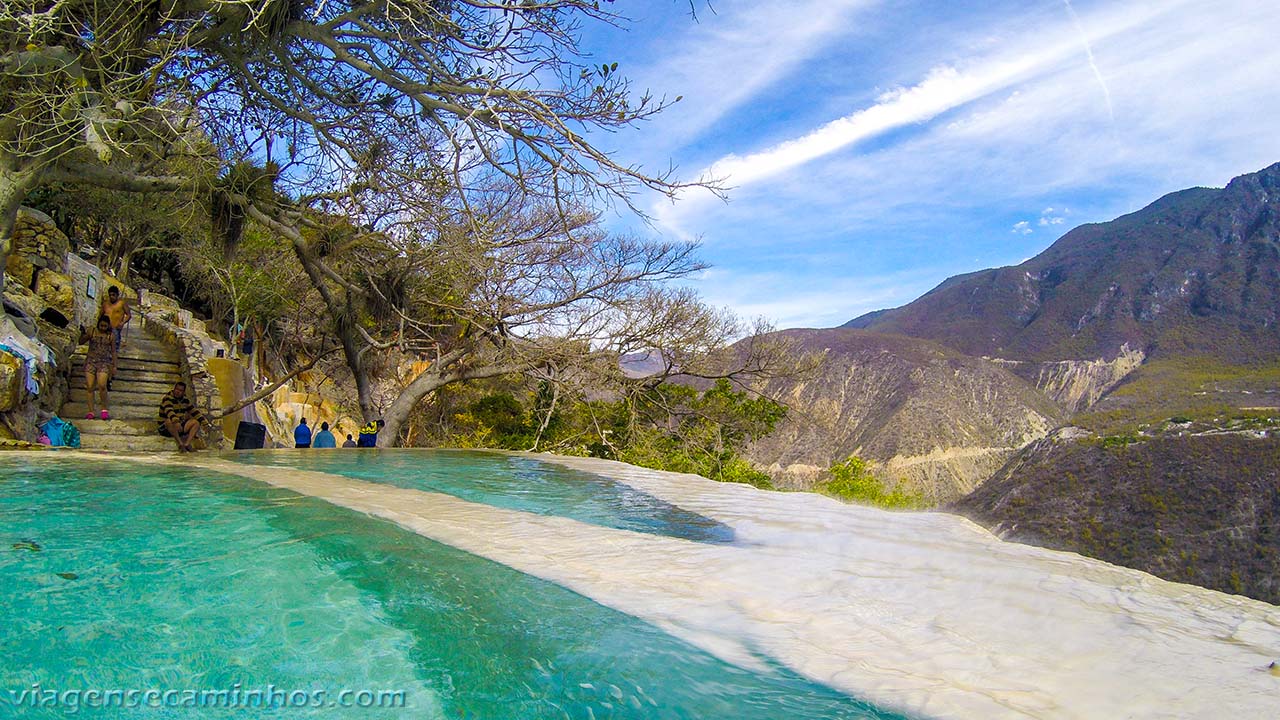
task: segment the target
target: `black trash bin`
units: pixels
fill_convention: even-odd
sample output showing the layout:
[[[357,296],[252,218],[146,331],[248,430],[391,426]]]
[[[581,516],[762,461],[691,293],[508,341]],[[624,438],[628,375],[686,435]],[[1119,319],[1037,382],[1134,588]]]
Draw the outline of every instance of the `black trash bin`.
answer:
[[[266,429],[265,425],[244,421],[240,421],[237,427],[237,431],[234,448],[238,450],[243,449],[262,449],[265,444]]]

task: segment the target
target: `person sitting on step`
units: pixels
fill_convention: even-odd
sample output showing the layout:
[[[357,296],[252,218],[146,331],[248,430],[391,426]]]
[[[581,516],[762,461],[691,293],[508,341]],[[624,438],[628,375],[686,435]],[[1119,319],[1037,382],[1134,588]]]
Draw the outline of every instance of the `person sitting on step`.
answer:
[[[180,452],[194,450],[193,441],[200,428],[201,415],[186,395],[186,382],[178,381],[174,386],[162,399],[159,410],[158,423],[158,431],[160,435],[173,438],[177,441]]]
[[[100,419],[105,420],[109,419],[108,402],[108,382],[114,371],[116,360],[116,347],[108,316],[104,314],[99,317],[94,329],[90,331],[81,326],[81,334],[80,341],[88,344],[84,365],[88,412],[85,419],[95,419],[95,390],[101,404]]]

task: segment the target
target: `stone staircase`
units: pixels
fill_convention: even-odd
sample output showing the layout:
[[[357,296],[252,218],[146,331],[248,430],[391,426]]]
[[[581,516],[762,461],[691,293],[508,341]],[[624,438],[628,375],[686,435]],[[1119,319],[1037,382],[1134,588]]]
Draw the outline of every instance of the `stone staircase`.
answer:
[[[81,441],[83,449],[131,452],[175,451],[177,447],[173,439],[160,436],[157,432],[157,415],[161,399],[182,376],[178,351],[141,331],[136,316],[118,356],[116,375],[108,396],[110,420],[87,420],[87,394],[83,369],[84,347],[79,348],[73,357],[69,395],[59,415],[77,426],[81,433]]]

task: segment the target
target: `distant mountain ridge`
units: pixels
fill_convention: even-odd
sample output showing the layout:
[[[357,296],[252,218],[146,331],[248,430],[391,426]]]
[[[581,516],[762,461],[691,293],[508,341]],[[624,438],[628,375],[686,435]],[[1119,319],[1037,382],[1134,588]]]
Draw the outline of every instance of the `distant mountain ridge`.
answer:
[[[1124,346],[1155,358],[1194,355],[1244,362],[1273,358],[1280,352],[1280,171],[1278,163],[1256,173],[1237,177],[1223,189],[1195,188],[1171,193],[1138,211],[1109,222],[1083,225],[1070,231],[1039,255],[1021,264],[952,277],[907,306],[865,314],[841,326],[931,339],[971,355],[1034,362],[1115,358]]]
[[[1144,422],[1146,415],[1168,411],[1164,418],[1229,399],[1270,397],[1267,375],[1222,382],[1219,365],[1276,362],[1280,351],[1280,162],[1259,172],[1236,178],[1224,189],[1196,188],[1168,194],[1133,214],[1072,229],[1042,253],[1019,265],[954,276],[907,306],[865,314],[835,329],[782,331],[807,351],[826,355],[820,376],[806,381],[773,380],[763,389],[793,406],[793,416],[749,451],[751,459],[785,485],[807,485],[833,463],[855,454],[878,463],[888,481],[902,483],[932,499],[945,501],[982,483],[1020,446],[1097,407],[1109,415],[1093,425]],[[1110,400],[1114,390],[1141,378],[1122,399]],[[1199,365],[1167,366],[1188,357],[1209,359]]]

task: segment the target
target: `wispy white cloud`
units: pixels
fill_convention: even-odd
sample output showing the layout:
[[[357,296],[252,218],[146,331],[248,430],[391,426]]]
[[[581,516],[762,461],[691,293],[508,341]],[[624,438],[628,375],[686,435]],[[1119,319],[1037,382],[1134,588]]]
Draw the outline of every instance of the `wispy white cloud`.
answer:
[[[1020,221],[1015,223],[1011,232],[1018,234],[1026,235],[1034,232],[1029,221]]]
[[[966,270],[1018,261],[1078,222],[1105,220],[1144,205],[1165,192],[1195,185],[1222,185],[1234,175],[1258,169],[1280,159],[1280,137],[1271,128],[1280,112],[1280,87],[1273,81],[1280,54],[1273,35],[1280,22],[1280,5],[1265,0],[1224,0],[1221,4],[1139,1],[1121,6],[1075,1],[1098,73],[1103,71],[1113,107],[1108,108],[1074,22],[1060,5],[1057,17],[1037,15],[1034,26],[972,27],[982,41],[960,41],[913,65],[938,70],[835,121],[790,133],[791,140],[723,158],[716,167],[734,169],[730,182],[737,186],[729,204],[686,201],[658,209],[661,225],[706,238],[708,260],[719,265],[770,267],[768,259],[751,257],[783,242],[801,252],[827,252],[837,259],[796,272],[779,272],[766,299],[717,290],[735,308],[769,309],[784,324],[819,325],[839,298],[839,276],[870,280],[876,270],[907,267],[912,255],[928,254],[935,268]],[[912,47],[909,39],[897,44],[905,55],[932,52],[932,48]],[[832,324],[856,315],[859,308],[842,306]],[[887,292],[882,306],[900,303]],[[1019,220],[1029,232],[1010,232]],[[935,274],[922,290],[944,279]]]
[[[650,152],[675,149],[722,119],[726,114],[758,97],[764,90],[823,52],[826,44],[847,33],[857,12],[879,4],[879,0],[793,0],[787,4],[754,0],[716,0],[712,12],[702,12],[700,22],[681,25],[676,36],[664,38],[663,46],[678,50],[661,55],[655,62],[630,74],[635,86],[671,95],[682,95],[684,100],[677,108],[656,118],[646,132]]]
[[[1066,221],[1066,216],[1071,214],[1070,210],[1066,208],[1059,209],[1052,207],[1047,207],[1041,213],[1035,224],[1042,228],[1049,228],[1056,226],[1064,225]],[[1030,234],[1033,230],[1030,221],[1023,221],[1015,224],[1015,232],[1022,234]]]
[[[874,105],[835,120],[799,137],[747,155],[728,155],[710,166],[703,177],[720,179],[732,186],[740,186],[765,179],[894,129],[931,120],[944,113],[998,91],[1028,80],[1059,65],[1077,52],[1078,41],[1069,34],[1059,32],[1037,40],[1037,48],[998,57],[979,60],[962,70],[952,66],[939,66],[917,85],[884,93]],[[1110,37],[1154,18],[1166,10],[1139,8],[1107,17],[1096,32],[1099,38]]]
[[[1085,31],[1080,18],[1070,0],[1062,0],[1078,33],[1086,55],[1088,63],[1100,87],[1105,100],[1109,118],[1114,122],[1115,115],[1110,90],[1096,61],[1088,34]]]
[[[911,125],[923,125],[941,115],[992,96],[1010,92],[1014,96],[1027,87],[1042,85],[1079,61],[1083,26],[1077,18],[1013,45],[1000,43],[1001,52],[954,64],[937,66],[916,85],[883,93],[874,104],[827,123],[797,137],[751,153],[726,155],[702,171],[700,177],[729,186],[734,200],[749,196],[743,188],[766,181],[774,183],[787,173],[894,130]],[[1093,44],[1111,39],[1166,17],[1187,0],[1178,3],[1140,4],[1089,18]],[[663,197],[650,210],[660,227],[679,237],[690,239],[698,233],[689,227],[688,219],[705,211],[715,198],[705,191],[695,190],[684,193],[674,202]]]

